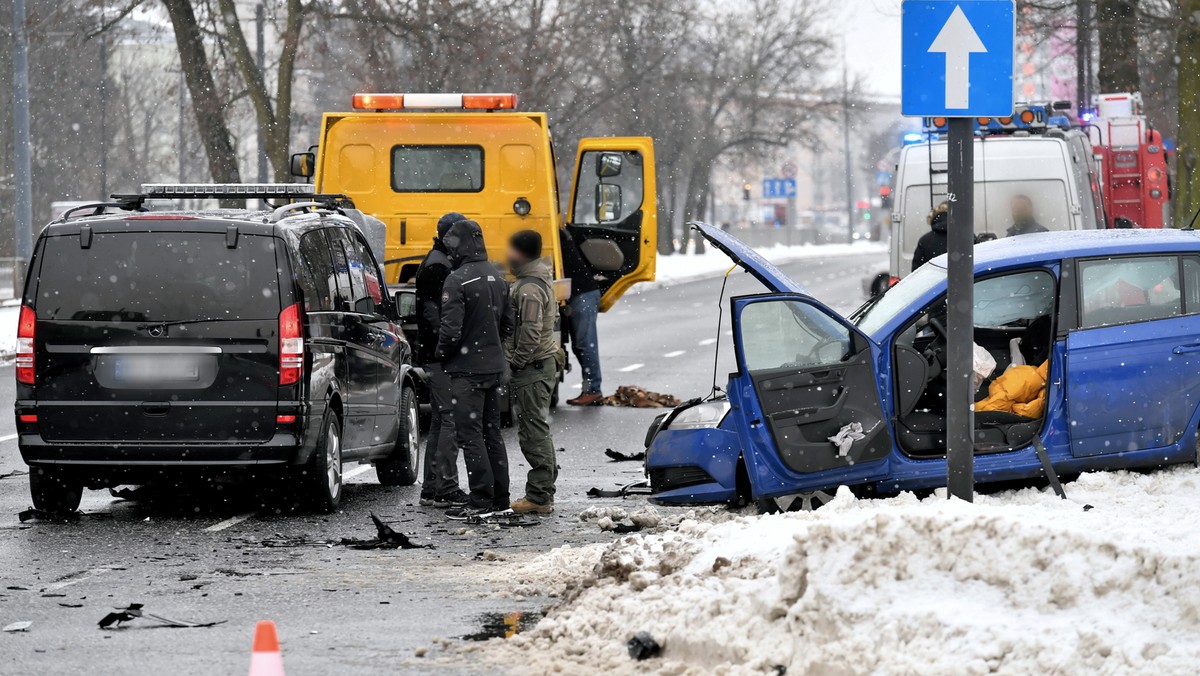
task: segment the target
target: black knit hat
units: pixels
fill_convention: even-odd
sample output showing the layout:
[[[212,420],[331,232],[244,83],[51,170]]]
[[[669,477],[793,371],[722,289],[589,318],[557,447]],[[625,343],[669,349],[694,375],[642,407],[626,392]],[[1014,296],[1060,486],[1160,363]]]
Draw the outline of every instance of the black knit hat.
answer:
[[[437,223],[437,235],[439,238],[444,237],[446,233],[453,224],[462,221],[467,220],[467,217],[460,213],[456,212],[449,212],[441,217]]]
[[[540,258],[542,254],[542,238],[540,234],[533,230],[523,230],[512,235],[509,242],[510,246],[530,260],[534,260]]]

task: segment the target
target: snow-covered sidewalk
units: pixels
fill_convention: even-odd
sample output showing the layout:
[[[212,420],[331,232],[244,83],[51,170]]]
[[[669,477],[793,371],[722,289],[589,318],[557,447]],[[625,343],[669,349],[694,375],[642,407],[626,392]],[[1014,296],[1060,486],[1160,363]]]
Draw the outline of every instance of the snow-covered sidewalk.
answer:
[[[728,270],[732,263],[728,256],[712,246],[707,246],[704,254],[678,254],[667,256],[658,256],[656,264],[656,281],[648,285],[640,285],[636,288],[664,286],[718,276]],[[791,246],[779,245],[757,249],[758,253],[773,263],[780,264],[802,259],[821,258],[863,254],[885,254],[889,251],[886,243],[860,242],[851,244],[801,245]]]
[[[887,500],[857,500],[845,489],[828,506],[813,513],[686,519],[666,532],[626,536],[605,547],[559,548],[512,574],[526,586],[563,590],[563,602],[530,632],[483,646],[481,656],[520,673],[701,674],[1034,674],[1195,674],[1200,656],[1200,470],[1190,466],[1147,474],[1122,472],[1089,474],[1066,486],[1070,500],[1060,500],[1047,490],[1026,489],[979,497],[974,506],[934,496],[920,502],[910,494]],[[664,647],[661,658],[634,663],[624,644],[637,631],[647,631]]]

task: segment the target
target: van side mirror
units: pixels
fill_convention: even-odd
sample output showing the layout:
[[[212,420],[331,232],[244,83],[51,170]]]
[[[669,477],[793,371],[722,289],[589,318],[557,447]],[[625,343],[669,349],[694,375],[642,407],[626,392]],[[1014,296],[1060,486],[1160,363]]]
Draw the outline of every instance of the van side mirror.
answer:
[[[617,221],[620,217],[622,206],[621,186],[612,184],[597,184],[595,192],[596,221],[600,223]]]
[[[616,177],[621,173],[623,162],[622,154],[610,152],[603,152],[598,155],[596,167],[596,175],[600,178],[605,178]]]
[[[311,152],[293,153],[290,158],[290,174],[297,177],[312,178],[315,173],[315,154]]]

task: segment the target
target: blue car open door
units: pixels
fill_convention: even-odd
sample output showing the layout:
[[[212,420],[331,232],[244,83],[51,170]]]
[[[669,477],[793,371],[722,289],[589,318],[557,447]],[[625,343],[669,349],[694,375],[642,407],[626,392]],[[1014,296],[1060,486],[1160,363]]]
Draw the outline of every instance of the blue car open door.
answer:
[[[822,304],[801,294],[773,294],[733,298],[733,325],[742,396],[756,450],[769,451],[746,460],[758,497],[856,483],[883,475],[893,445],[882,412],[876,366],[877,351],[871,341]]]
[[[800,285],[740,240],[710,225],[697,223],[692,226],[714,245],[761,282],[773,293],[733,298],[732,311],[738,373],[733,376],[731,398],[740,398],[750,443],[745,460],[756,499],[883,478],[887,470],[886,461],[892,449],[892,438],[882,412],[877,364],[881,349],[836,312],[808,295]]]

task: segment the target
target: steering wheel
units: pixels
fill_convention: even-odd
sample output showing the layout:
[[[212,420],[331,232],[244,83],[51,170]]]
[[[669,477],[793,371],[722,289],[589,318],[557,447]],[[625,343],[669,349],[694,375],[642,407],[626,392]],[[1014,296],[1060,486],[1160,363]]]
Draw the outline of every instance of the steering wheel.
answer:
[[[930,380],[941,374],[945,369],[947,358],[945,353],[948,340],[948,333],[942,321],[938,317],[930,316],[927,323],[936,335],[936,339],[929,345],[923,353],[930,366]]]

